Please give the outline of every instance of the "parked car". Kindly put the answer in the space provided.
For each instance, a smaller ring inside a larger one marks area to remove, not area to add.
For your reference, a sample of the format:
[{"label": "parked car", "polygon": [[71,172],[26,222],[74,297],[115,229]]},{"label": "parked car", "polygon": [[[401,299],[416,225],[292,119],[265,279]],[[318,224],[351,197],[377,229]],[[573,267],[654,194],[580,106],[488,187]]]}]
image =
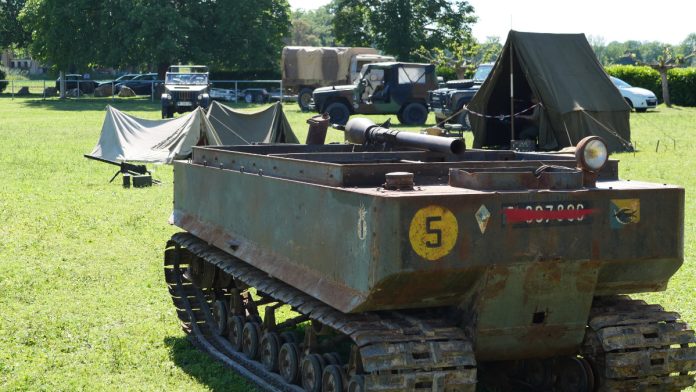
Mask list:
[{"label": "parked car", "polygon": [[657,97],[652,91],[638,87],[634,87],[622,80],[615,77],[609,77],[613,83],[619,90],[624,98],[631,108],[635,109],[636,112],[646,112],[650,107],[654,109],[657,105]]},{"label": "parked car", "polygon": [[150,95],[155,88],[156,90],[158,77],[157,73],[145,73],[147,74],[142,74],[135,77],[133,79],[122,82],[115,85],[115,93],[117,94],[120,92],[121,88],[125,86],[128,87],[134,91],[136,95]]},{"label": "parked car", "polygon": [[107,84],[111,84],[112,83],[115,85],[119,83],[131,80],[136,77],[140,75],[141,74],[124,74],[113,80],[108,80],[102,81],[99,85]]},{"label": "parked car", "polygon": [[[98,83],[95,81],[87,79],[86,80],[82,74],[66,74],[65,77],[65,86],[66,90],[70,90],[79,88],[82,94],[89,94],[93,93]],[[60,78],[57,78],[55,86],[56,90],[60,91]]]}]

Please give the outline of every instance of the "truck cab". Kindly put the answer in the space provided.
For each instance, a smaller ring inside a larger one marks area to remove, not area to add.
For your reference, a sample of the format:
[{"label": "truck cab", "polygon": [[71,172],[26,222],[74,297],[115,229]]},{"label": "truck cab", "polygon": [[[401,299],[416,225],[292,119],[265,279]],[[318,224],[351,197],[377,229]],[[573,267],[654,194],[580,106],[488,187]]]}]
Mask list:
[{"label": "truck cab", "polygon": [[314,91],[310,109],[322,113],[328,113],[331,118],[331,122],[337,124],[345,124],[351,114],[396,114],[401,124],[416,125],[423,125],[426,121],[428,113],[426,100],[428,91],[436,88],[435,66],[428,64],[394,62],[364,64],[358,77],[352,85],[335,86],[319,88]]}]

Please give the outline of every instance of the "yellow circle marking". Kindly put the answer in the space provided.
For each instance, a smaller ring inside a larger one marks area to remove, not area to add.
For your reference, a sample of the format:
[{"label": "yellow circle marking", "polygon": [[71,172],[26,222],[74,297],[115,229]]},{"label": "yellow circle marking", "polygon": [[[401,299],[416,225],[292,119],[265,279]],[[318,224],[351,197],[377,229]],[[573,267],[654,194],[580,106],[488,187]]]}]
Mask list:
[{"label": "yellow circle marking", "polygon": [[409,232],[409,239],[413,249],[420,256],[428,260],[435,261],[449,254],[453,248],[456,242],[458,234],[458,225],[457,220],[453,213],[448,209],[444,207],[435,205],[430,205],[417,211],[411,221]]}]

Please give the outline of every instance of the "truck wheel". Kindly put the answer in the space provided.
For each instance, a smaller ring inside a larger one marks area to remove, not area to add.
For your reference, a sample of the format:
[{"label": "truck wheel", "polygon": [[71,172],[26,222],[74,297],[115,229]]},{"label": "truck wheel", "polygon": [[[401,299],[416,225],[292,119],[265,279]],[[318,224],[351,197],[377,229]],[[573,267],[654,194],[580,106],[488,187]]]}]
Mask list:
[{"label": "truck wheel", "polygon": [[402,124],[407,125],[422,125],[426,122],[428,113],[427,108],[423,104],[417,103],[410,103],[403,109],[402,116],[403,119]]},{"label": "truck wheel", "polygon": [[329,114],[330,118],[329,120],[332,124],[336,124],[345,125],[350,117],[350,111],[348,107],[344,103],[340,102],[334,102],[329,104],[326,108],[324,112]]},{"label": "truck wheel", "polygon": [[309,111],[309,104],[312,97],[313,89],[309,88],[303,88],[299,91],[297,101],[300,108],[303,112]]}]

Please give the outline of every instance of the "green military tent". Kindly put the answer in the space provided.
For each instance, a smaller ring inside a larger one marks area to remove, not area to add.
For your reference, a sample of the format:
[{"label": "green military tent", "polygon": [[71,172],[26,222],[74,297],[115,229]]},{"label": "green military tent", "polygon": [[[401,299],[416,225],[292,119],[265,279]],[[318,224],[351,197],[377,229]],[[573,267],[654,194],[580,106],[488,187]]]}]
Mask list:
[{"label": "green military tent", "polygon": [[[510,31],[502,52],[489,76],[468,106],[470,120],[473,128],[475,148],[510,146],[512,124],[515,128],[515,140],[522,138],[520,134],[529,120],[522,119],[519,115],[531,115],[534,110],[538,110],[538,148],[542,150],[553,150],[576,145],[584,136],[595,135],[601,136],[607,143],[611,152],[631,150],[629,117],[630,109],[599,63],[584,34],[553,34]],[[540,102],[538,108],[534,108],[533,96]],[[514,123],[510,121],[511,114],[516,114]]]}]

